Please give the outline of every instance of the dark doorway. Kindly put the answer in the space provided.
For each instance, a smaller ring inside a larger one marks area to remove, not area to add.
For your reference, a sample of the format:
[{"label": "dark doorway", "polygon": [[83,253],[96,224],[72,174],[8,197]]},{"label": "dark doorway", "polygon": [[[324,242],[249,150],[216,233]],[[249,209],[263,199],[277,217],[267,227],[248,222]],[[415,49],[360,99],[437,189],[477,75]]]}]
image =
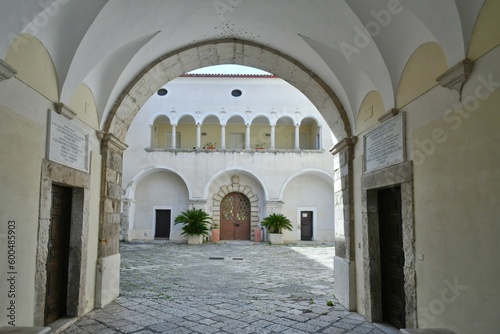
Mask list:
[{"label": "dark doorway", "polygon": [[250,211],[250,203],[248,199],[244,194],[238,193],[231,193],[226,195],[221,202],[221,212],[220,235],[220,240],[250,240],[250,220],[251,216]]},{"label": "dark doorway", "polygon": [[401,196],[401,189],[399,186],[380,190],[378,192],[379,231],[380,235],[381,275],[382,303],[382,314],[383,320],[398,328],[404,328],[406,323],[405,316],[404,268],[404,257],[402,227]]},{"label": "dark doorway", "polygon": [[51,220],[50,224],[49,235],[47,269],[46,303],[45,316],[45,326],[66,315],[67,311],[68,260],[69,260],[69,237],[71,222],[72,189],[67,187],[53,185],[52,190]]},{"label": "dark doorway", "polygon": [[156,209],[155,226],[155,238],[169,238],[170,236],[171,214],[171,210]]},{"label": "dark doorway", "polygon": [[312,240],[313,232],[313,212],[311,211],[301,211],[301,240],[306,241],[308,241]]}]

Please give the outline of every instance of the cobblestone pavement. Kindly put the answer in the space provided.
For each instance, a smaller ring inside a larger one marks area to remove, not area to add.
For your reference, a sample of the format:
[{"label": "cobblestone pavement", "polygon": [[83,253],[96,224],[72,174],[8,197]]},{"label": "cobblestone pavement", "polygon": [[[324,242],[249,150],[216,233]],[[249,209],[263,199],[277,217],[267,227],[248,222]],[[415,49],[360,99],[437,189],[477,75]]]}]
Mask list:
[{"label": "cobblestone pavement", "polygon": [[138,334],[157,333],[280,333],[292,334],[307,333],[355,333],[386,334],[382,330],[355,313],[346,311],[333,297],[333,245],[329,244],[306,242],[283,246],[249,242],[224,242],[217,244],[190,245],[166,242],[156,243],[124,243],[119,246],[122,258],[120,297],[104,308],[91,312],[67,329],[64,333],[134,333]]}]

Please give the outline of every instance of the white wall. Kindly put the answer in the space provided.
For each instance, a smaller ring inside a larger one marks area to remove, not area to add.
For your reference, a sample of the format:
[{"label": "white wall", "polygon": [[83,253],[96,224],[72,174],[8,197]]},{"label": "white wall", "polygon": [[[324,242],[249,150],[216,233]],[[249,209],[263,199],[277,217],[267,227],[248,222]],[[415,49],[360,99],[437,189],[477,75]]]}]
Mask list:
[{"label": "white wall", "polygon": [[173,220],[177,215],[188,208],[188,197],[187,188],[182,179],[173,173],[160,171],[145,177],[138,184],[136,191],[136,195],[134,225],[130,235],[130,239],[154,239],[155,221],[154,206],[172,207],[171,215],[172,219],[171,232],[170,236],[171,240],[179,240],[185,238],[180,236],[182,226],[178,225],[174,225]]},{"label": "white wall", "polygon": [[[499,135],[500,114],[497,109],[500,104],[500,69],[497,62],[500,57],[499,46],[476,61],[472,75],[464,87],[461,104],[458,92],[437,86],[417,98],[401,109],[407,114],[407,141],[408,159],[414,162],[414,201],[417,298],[417,319],[419,328],[448,328],[458,333],[468,334],[496,332],[500,325],[497,302],[500,298],[500,288],[498,284],[500,273],[498,238],[500,234],[500,194],[498,174],[500,160]],[[356,146],[354,187],[357,297],[358,308],[362,313],[365,300],[365,286],[367,279],[363,274],[363,251],[356,246],[363,244],[361,226],[361,178],[357,176],[362,174],[363,147],[361,139]]]},{"label": "white wall", "polygon": [[283,199],[284,204],[282,211],[291,220],[294,227],[294,231],[286,231],[284,234],[284,240],[300,240],[300,223],[298,211],[314,211],[313,232],[313,240],[333,242],[335,237],[334,230],[334,204],[333,186],[332,182],[323,178],[313,175],[304,175],[295,178],[287,184]]},{"label": "white wall", "polygon": [[[250,185],[259,198],[259,217],[260,221],[266,214],[266,201],[283,201],[283,194],[295,190],[292,182],[287,190],[282,191],[288,181],[296,175],[312,175],[319,172],[327,180],[332,178],[332,156],[326,149],[321,150],[297,152],[293,150],[271,151],[226,151],[162,150],[148,151],[150,144],[150,126],[157,117],[162,114],[173,117],[171,111],[174,106],[177,118],[172,118],[174,124],[184,112],[192,114],[199,121],[209,114],[213,113],[220,117],[223,124],[229,115],[241,114],[248,123],[260,113],[266,113],[272,122],[283,116],[297,117],[297,124],[304,117],[315,119],[321,127],[322,147],[327,149],[333,146],[332,135],[318,111],[304,96],[293,87],[280,79],[272,78],[234,78],[228,77],[216,78],[182,77],[172,81],[165,86],[169,92],[166,96],[152,96],[136,116],[127,134],[126,141],[129,147],[124,154],[123,186],[128,199],[135,200],[135,221],[150,221],[151,212],[138,210],[140,205],[139,188],[147,186],[142,181],[138,184],[139,176],[151,169],[161,169],[170,171],[185,180],[188,196],[182,201],[195,200],[206,201],[206,211],[211,211],[210,202],[213,195],[219,191],[221,184],[231,184],[231,175],[240,175],[240,184]],[[307,206],[325,207],[327,202],[333,207],[333,191],[330,184],[330,192],[317,181],[313,181],[321,188],[320,195],[307,198]],[[320,240],[330,240],[331,229],[323,226],[325,219],[319,220],[316,238]],[[131,234],[131,238],[151,238],[153,232],[144,230],[144,226],[134,222],[135,231]],[[292,205],[303,206],[300,198],[289,197],[291,204],[285,203],[291,211],[289,217],[296,220],[296,209],[291,210]],[[231,97],[231,91],[236,88],[242,90],[243,94],[240,98]],[[261,141],[261,138],[253,138],[259,133],[251,133],[251,142]],[[321,209],[321,215],[325,212],[331,212],[329,219],[333,220],[333,208],[331,210]],[[273,107],[277,115],[275,119],[268,115]],[[151,197],[147,197],[148,207],[154,205]],[[200,110],[200,117],[197,116],[196,110]],[[281,127],[277,126],[277,137]],[[224,107],[226,114],[220,112]],[[253,112],[246,113],[247,108]],[[151,185],[155,190],[159,187]],[[310,189],[309,194],[315,193]],[[206,127],[201,130],[208,131]]]},{"label": "white wall", "polygon": [[[35,287],[35,263],[38,238],[38,227],[40,212],[40,180],[42,159],[46,158],[47,119],[49,109],[54,109],[54,103],[15,78],[0,82],[0,152],[2,159],[0,170],[0,197],[2,205],[0,212],[0,247],[2,254],[6,251],[7,221],[16,220],[16,241],[17,255],[16,270],[17,274],[16,313],[16,326],[33,326],[34,317],[35,289],[43,289],[43,287]],[[97,238],[99,218],[100,168],[101,164],[99,143],[93,128],[75,118],[72,122],[89,133],[89,156],[92,155],[90,170],[91,175],[89,225],[89,239],[87,247],[87,264],[86,271],[84,312],[90,311],[94,305],[95,262],[97,258]],[[7,294],[6,272],[2,272],[0,287],[1,301],[5,302]],[[0,316],[0,325],[6,325],[9,320],[3,312]],[[6,259],[3,255],[0,260],[0,268],[7,268]]]}]

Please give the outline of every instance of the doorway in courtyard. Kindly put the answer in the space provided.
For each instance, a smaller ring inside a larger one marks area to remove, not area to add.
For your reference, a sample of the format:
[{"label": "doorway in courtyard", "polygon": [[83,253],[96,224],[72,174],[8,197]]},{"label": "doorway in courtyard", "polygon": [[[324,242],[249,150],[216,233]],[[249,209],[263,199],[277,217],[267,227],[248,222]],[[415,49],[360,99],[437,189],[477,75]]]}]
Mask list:
[{"label": "doorway in courtyard", "polygon": [[378,203],[380,246],[381,275],[382,305],[382,316],[383,320],[398,328],[405,328],[405,297],[404,274],[404,259],[402,225],[401,196],[401,189],[399,186],[378,190]]},{"label": "doorway in courtyard", "polygon": [[301,240],[304,241],[311,241],[313,236],[313,211],[301,211],[300,215],[301,227]]},{"label": "doorway in courtyard", "polygon": [[49,235],[47,267],[46,303],[44,324],[46,325],[51,323],[62,317],[67,315],[67,296],[68,274],[69,250],[69,240],[71,220],[72,189],[67,187],[53,185],[52,192],[51,221],[49,231]]},{"label": "doorway in courtyard", "polygon": [[220,240],[250,240],[251,233],[250,226],[251,211],[250,208],[250,202],[244,194],[234,192],[227,195],[222,199],[221,204],[220,236]]},{"label": "doorway in courtyard", "polygon": [[171,215],[171,210],[167,209],[155,209],[155,239],[167,239],[170,237]]}]

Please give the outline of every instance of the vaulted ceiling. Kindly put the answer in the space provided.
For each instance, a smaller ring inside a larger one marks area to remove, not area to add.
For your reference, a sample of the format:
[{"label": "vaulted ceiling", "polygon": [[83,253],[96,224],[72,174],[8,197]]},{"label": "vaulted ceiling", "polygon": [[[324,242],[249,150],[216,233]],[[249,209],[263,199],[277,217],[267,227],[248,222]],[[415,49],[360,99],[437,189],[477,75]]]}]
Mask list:
[{"label": "vaulted ceiling", "polygon": [[387,110],[395,106],[395,97],[404,68],[414,51],[424,43],[433,42],[440,44],[449,67],[466,58],[473,31],[484,0],[354,0],[208,0],[84,0],[17,0],[0,2],[0,58],[4,59],[14,36],[25,33],[35,36],[45,47],[53,63],[57,77],[60,102],[67,103],[80,83],[85,83],[93,93],[100,116],[99,123],[101,128],[109,111],[122,91],[147,65],[164,55],[189,45],[206,41],[230,38],[253,42],[276,50],[294,59],[316,74],[336,93],[353,123],[365,96],[372,91],[378,91]]}]

